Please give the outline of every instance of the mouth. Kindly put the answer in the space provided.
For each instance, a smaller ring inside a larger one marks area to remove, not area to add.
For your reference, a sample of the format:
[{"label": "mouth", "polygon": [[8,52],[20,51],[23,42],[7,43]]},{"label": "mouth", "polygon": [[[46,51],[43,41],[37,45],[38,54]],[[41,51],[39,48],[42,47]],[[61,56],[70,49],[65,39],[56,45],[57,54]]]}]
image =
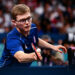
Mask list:
[{"label": "mouth", "polygon": [[25,25],[24,28],[29,28],[31,26],[29,25]]}]

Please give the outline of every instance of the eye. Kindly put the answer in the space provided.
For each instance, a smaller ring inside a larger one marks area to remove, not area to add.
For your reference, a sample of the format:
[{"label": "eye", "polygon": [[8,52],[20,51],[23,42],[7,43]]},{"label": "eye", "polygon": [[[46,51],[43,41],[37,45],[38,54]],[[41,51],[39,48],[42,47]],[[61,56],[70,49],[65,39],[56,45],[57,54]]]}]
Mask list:
[{"label": "eye", "polygon": [[25,22],[24,18],[22,21],[21,19],[21,22]]},{"label": "eye", "polygon": [[31,21],[32,19],[32,17],[27,17],[29,18],[23,19],[17,22],[22,22]]},{"label": "eye", "polygon": [[32,18],[33,17],[30,17],[26,20],[30,21]]},{"label": "eye", "polygon": [[25,20],[28,20],[29,22],[30,19],[30,17]]}]

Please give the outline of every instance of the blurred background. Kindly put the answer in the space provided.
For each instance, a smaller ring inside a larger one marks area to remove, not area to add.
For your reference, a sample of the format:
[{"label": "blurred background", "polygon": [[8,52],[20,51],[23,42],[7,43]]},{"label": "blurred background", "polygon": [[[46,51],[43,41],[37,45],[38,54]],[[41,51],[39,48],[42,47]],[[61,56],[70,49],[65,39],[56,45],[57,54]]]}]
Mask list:
[{"label": "blurred background", "polygon": [[42,39],[54,45],[64,45],[67,49],[68,52],[66,54],[53,51],[54,50],[44,48],[40,48],[42,49],[41,55],[42,53],[43,59],[41,62],[33,62],[32,66],[47,66],[51,67],[58,66],[66,66],[70,65],[75,64],[75,0],[0,0],[0,58],[1,58],[3,50],[4,50],[5,42],[7,34],[14,28],[11,22],[11,11],[12,7],[16,4],[20,4],[22,3],[27,5],[31,8],[31,12],[33,20],[33,23],[35,23],[38,29],[38,36]]}]

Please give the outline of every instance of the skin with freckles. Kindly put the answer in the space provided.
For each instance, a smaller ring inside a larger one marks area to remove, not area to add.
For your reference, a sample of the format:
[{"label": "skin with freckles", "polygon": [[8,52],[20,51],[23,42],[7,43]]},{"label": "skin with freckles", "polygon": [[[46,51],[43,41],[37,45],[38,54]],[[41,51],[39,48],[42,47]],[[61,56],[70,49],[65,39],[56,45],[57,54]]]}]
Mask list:
[{"label": "skin with freckles", "polygon": [[[31,15],[30,11],[26,11],[25,13],[19,15],[19,14],[14,17],[16,17],[16,21],[14,18],[12,21],[13,25],[15,25],[16,29],[22,34],[26,37],[29,35],[31,27],[32,21]],[[34,60],[38,60],[37,55],[36,57],[35,52],[31,53],[28,54],[20,51],[19,51],[15,53],[14,56],[19,62],[29,62]],[[38,39],[38,45],[46,48],[50,48],[61,53],[62,53],[62,51],[60,49],[63,49],[63,52],[65,52],[66,54],[67,51],[65,47],[61,45],[53,46],[55,45],[50,44],[39,38]],[[42,57],[40,53],[39,52],[40,60],[42,60]],[[24,8],[25,10],[24,5],[20,5],[23,6],[21,9]],[[15,9],[14,13],[16,11]],[[19,11],[21,11],[20,9]],[[25,7],[26,7],[26,6],[25,5]],[[19,6],[19,8],[20,8],[20,7]]]},{"label": "skin with freckles", "polygon": [[[6,66],[10,64],[25,63],[28,65],[26,66],[31,66],[27,64],[29,63],[29,64],[33,62],[31,61],[39,61],[40,58],[40,62],[42,59],[41,53],[37,51],[37,48],[35,52],[34,48],[32,48],[32,43],[37,47],[35,47],[36,49],[39,44],[39,47],[42,47],[54,50],[55,51],[57,51],[61,53],[64,52],[66,53],[67,51],[65,47],[61,45],[57,45],[57,46],[51,44],[46,41],[45,41],[42,39],[38,37],[38,33],[37,28],[35,24],[32,24],[32,19],[30,9],[27,5],[23,4],[19,4],[15,5],[12,9],[11,13],[12,17],[12,24],[16,27],[9,33],[8,34],[8,35],[6,39],[7,40],[6,42],[5,49],[2,56],[2,59],[0,59],[1,60],[0,63],[0,68],[2,65],[2,67]],[[59,49],[63,49],[62,51]],[[36,42],[33,41],[36,40]],[[38,58],[39,55],[39,59]]]},{"label": "skin with freckles", "polygon": [[[22,15],[18,15],[16,16],[16,20],[12,20],[13,23],[19,32],[23,34],[23,35],[27,37],[29,34],[31,27],[32,20],[30,12],[28,12]],[[19,52],[15,53],[14,57],[19,60],[19,62],[27,62],[35,60],[38,60],[37,55],[36,57],[35,53],[26,54],[25,56],[25,52],[23,55],[22,53],[18,51]],[[38,40],[38,45],[40,45],[47,48],[52,48],[52,49],[61,53],[63,52],[59,49],[63,49],[63,50],[66,54],[67,51],[65,47],[61,45],[55,46],[50,44],[39,38],[38,37],[39,42]],[[39,52],[40,60],[42,60],[42,57],[40,53]],[[18,56],[21,56],[19,55],[23,56],[22,58]],[[19,53],[20,53],[21,54],[19,54]],[[27,58],[26,59],[26,57],[27,57]],[[21,59],[22,60],[20,60],[20,59]],[[29,61],[26,61],[27,60]]]},{"label": "skin with freckles", "polygon": [[31,26],[32,20],[30,12],[28,12],[22,15],[17,15],[16,17],[16,21],[14,20],[12,20],[13,23],[16,27],[19,32],[26,36],[29,34]]}]

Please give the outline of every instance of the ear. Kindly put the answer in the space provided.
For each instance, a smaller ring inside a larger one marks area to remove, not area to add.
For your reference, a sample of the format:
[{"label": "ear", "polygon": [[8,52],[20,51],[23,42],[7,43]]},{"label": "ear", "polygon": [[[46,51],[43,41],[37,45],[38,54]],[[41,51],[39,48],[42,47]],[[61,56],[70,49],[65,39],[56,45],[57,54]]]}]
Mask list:
[{"label": "ear", "polygon": [[12,20],[12,25],[16,26],[16,21],[14,20]]}]

